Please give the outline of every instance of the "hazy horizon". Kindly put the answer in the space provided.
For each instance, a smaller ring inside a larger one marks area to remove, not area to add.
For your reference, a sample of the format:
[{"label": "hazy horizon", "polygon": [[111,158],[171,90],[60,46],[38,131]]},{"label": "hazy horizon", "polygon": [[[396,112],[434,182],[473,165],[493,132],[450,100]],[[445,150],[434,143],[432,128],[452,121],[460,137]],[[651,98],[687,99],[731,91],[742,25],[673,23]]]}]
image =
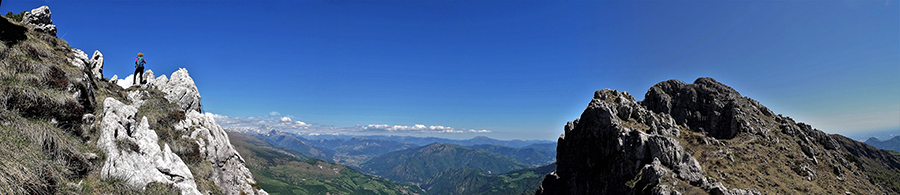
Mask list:
[{"label": "hazy horizon", "polygon": [[268,123],[298,130],[329,132],[369,132],[408,134],[460,139],[482,136],[505,140],[518,139],[556,140],[567,121],[578,118],[596,90],[607,88],[631,92],[639,101],[652,85],[672,78],[691,84],[697,77],[712,77],[773,110],[831,134],[858,135],[900,132],[900,7],[895,1],[702,1],[536,1],[518,2],[496,1],[171,1],[160,2],[128,1],[3,1],[0,12],[20,12],[48,4],[60,38],[89,55],[99,49],[105,57],[104,76],[123,78],[133,72],[133,59],[138,52],[146,53],[147,67],[158,76],[186,67],[199,89],[204,111],[235,122]]}]

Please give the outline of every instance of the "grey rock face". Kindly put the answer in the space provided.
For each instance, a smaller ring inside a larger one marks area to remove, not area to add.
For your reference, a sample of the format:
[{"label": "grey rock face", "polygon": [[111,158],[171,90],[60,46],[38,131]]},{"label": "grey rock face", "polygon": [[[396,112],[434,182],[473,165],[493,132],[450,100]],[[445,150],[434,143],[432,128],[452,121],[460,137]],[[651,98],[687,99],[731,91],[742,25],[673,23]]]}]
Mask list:
[{"label": "grey rock face", "polygon": [[95,50],[89,62],[90,66],[91,72],[96,79],[102,79],[103,77],[103,64],[104,62],[103,55],[99,50]]},{"label": "grey rock face", "polygon": [[[684,118],[673,117],[666,113],[647,108],[646,103],[639,103],[628,93],[606,89],[595,92],[592,100],[579,119],[568,123],[565,127],[565,133],[558,139],[557,170],[545,178],[537,194],[682,194],[672,187],[660,182],[671,172],[674,178],[712,193],[719,191],[725,194],[740,193],[748,190],[728,190],[723,184],[706,177],[700,164],[675,138],[680,136],[680,128],[677,121]],[[685,88],[680,82],[667,82],[671,85],[659,84],[651,91],[645,101],[659,100],[659,103],[650,104],[658,109],[672,112],[681,105],[665,92],[667,88]],[[723,91],[714,95],[725,97],[741,97],[729,87],[723,85],[707,87],[709,91]],[[630,178],[641,178],[631,187],[627,187]],[[705,80],[699,83],[711,84]],[[715,144],[719,141],[712,139]]]},{"label": "grey rock face", "polygon": [[200,103],[201,97],[197,88],[193,80],[189,75],[187,69],[181,68],[172,74],[171,73],[171,78],[164,82],[153,81],[156,85],[155,87],[166,94],[165,98],[177,104],[187,113],[192,110],[202,112]]},{"label": "grey rock face", "polygon": [[172,184],[181,190],[182,194],[200,194],[196,187],[193,177],[189,169],[177,155],[173,153],[167,144],[161,147],[158,144],[158,138],[156,132],[149,129],[149,125],[145,116],[138,124],[134,118],[138,110],[134,106],[126,105],[112,98],[108,98],[104,100],[104,116],[101,122],[101,135],[97,142],[98,147],[105,152],[107,157],[101,170],[101,176],[105,178],[114,177],[124,178],[131,184],[137,186],[144,186],[151,182],[158,182]]},{"label": "grey rock face", "polygon": [[51,16],[51,12],[48,6],[41,6],[41,7],[33,9],[29,12],[25,12],[21,23],[39,32],[43,32],[51,35],[56,36],[57,32],[56,26],[52,24]]},{"label": "grey rock face", "polygon": [[754,100],[742,96],[735,90],[710,78],[699,78],[692,84],[686,84],[676,80],[671,80],[659,83],[650,88],[641,104],[654,112],[669,114],[676,120],[677,124],[684,125],[695,131],[705,132],[710,136],[720,139],[729,139],[741,132],[746,132],[768,137],[766,127],[756,125],[751,119],[763,116],[773,117],[774,113]]},{"label": "grey rock face", "polygon": [[[679,136],[677,126],[669,115],[653,113],[636,103],[633,97],[627,93],[605,89],[596,92],[594,98],[579,119],[567,124],[565,130],[565,136],[560,136],[557,157],[558,166],[554,177],[547,176],[537,194],[630,194],[634,193],[645,194],[655,191],[668,194],[679,193],[670,188],[664,187],[652,190],[659,183],[659,179],[672,169],[678,178],[697,186],[707,186],[707,181],[699,164],[672,136]],[[622,178],[633,178],[639,173],[643,173],[642,179],[650,179],[639,184],[647,187],[626,188],[626,181]],[[651,190],[645,192],[635,191],[637,189]]]},{"label": "grey rock face", "polygon": [[190,133],[191,138],[195,139],[199,143],[201,156],[210,162],[216,168],[205,177],[209,178],[227,194],[239,194],[239,192],[243,192],[251,194],[267,194],[266,191],[253,189],[252,185],[257,185],[251,174],[244,164],[246,162],[231,144],[227,134],[215,121],[211,114],[202,114],[195,110],[190,110],[186,115],[185,120],[175,125],[175,129],[181,129]]},{"label": "grey rock face", "polygon": [[168,82],[168,77],[167,79],[166,75],[162,75],[158,77],[157,78],[152,80],[151,85],[152,86],[161,86]]},{"label": "grey rock face", "polygon": [[668,171],[661,163],[658,158],[654,158],[652,163],[645,165],[644,166],[641,171],[641,178],[640,182],[644,183],[650,186],[654,186],[660,183],[663,177],[667,176]]}]

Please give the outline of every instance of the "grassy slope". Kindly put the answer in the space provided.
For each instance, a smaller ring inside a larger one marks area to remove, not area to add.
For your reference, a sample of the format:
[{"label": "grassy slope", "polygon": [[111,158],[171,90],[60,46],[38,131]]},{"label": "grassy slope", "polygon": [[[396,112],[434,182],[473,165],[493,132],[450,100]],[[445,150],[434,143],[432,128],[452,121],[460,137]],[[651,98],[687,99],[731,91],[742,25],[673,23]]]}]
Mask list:
[{"label": "grassy slope", "polygon": [[555,170],[557,164],[553,164],[535,168],[523,169],[501,174],[488,174],[481,171],[469,168],[465,168],[454,170],[448,170],[440,173],[421,186],[431,194],[437,195],[450,194],[464,194],[469,195],[492,194],[534,194],[537,189],[546,175]]},{"label": "grassy slope", "polygon": [[331,163],[316,159],[307,159],[301,156],[285,150],[275,148],[264,141],[251,136],[244,135],[239,133],[229,132],[229,137],[232,143],[245,160],[248,167],[254,175],[260,186],[270,194],[324,194],[328,193],[351,194],[426,194],[416,186],[367,175],[342,165]]},{"label": "grassy slope", "polygon": [[[90,79],[85,81],[80,80],[84,74],[81,69],[69,63],[67,59],[72,58],[71,49],[65,41],[48,34],[24,31],[27,38],[16,43],[10,42],[0,43],[0,124],[0,160],[0,194],[52,194],[61,193],[90,194],[178,194],[177,190],[169,185],[154,183],[143,186],[129,186],[120,178],[100,178],[99,171],[105,156],[94,144],[99,134],[99,118],[91,124],[84,124],[82,118],[83,114],[93,114],[98,117],[102,110],[102,100],[109,96],[124,101],[125,94],[123,90],[104,81]],[[79,102],[73,93],[86,87],[94,82],[94,100]],[[97,154],[96,158],[90,157],[89,153]],[[14,26],[18,26],[17,21],[10,21]]]}]

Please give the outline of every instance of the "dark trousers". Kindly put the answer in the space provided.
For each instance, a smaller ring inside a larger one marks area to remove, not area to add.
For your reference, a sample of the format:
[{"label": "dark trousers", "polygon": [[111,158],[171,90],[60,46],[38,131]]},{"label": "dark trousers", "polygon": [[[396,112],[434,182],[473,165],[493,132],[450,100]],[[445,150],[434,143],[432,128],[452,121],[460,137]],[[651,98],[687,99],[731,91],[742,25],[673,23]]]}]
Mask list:
[{"label": "dark trousers", "polygon": [[[143,79],[144,67],[138,67],[135,69],[133,83],[136,84],[141,84],[143,83]],[[139,80],[141,82],[136,82]],[[139,75],[141,76],[138,76]]]}]

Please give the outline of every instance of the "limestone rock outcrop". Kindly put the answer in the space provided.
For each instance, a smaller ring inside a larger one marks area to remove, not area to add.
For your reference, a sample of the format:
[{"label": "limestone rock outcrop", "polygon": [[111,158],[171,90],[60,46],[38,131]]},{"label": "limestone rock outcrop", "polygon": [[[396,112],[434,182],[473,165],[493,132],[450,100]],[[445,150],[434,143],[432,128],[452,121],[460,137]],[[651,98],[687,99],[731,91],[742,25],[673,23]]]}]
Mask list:
[{"label": "limestone rock outcrop", "polygon": [[103,75],[103,68],[104,62],[103,55],[99,50],[95,50],[89,62],[90,66],[90,70],[94,77],[95,78],[100,79],[104,78]]},{"label": "limestone rock outcrop", "polygon": [[241,155],[236,151],[230,141],[226,132],[215,121],[211,114],[202,114],[195,110],[190,110],[186,115],[186,119],[176,124],[175,128],[190,132],[190,136],[197,141],[200,147],[200,156],[204,159],[212,163],[215,169],[210,172],[206,177],[210,179],[215,183],[225,192],[232,192],[235,194],[242,192],[252,194],[267,194],[266,191],[253,189],[252,185],[257,185],[251,173],[244,165],[245,161]]},{"label": "limestone rock outcrop", "polygon": [[114,177],[123,178],[133,185],[144,186],[151,182],[157,182],[172,184],[184,194],[200,194],[189,169],[178,155],[172,152],[168,144],[160,146],[158,137],[155,131],[150,129],[146,117],[141,118],[140,122],[136,122],[134,118],[137,113],[138,109],[133,106],[124,104],[113,98],[106,98],[103,103],[104,109],[103,118],[101,122],[101,134],[96,144],[106,153],[106,160],[101,170],[101,177]]},{"label": "limestone rock outcrop", "polygon": [[[127,97],[132,101],[132,105],[138,107],[144,104],[143,98],[150,94],[145,90],[158,90],[164,93],[164,98],[168,101],[174,103],[185,112],[183,120],[173,124],[175,131],[186,132],[190,139],[196,141],[199,148],[199,155],[202,160],[210,161],[214,169],[202,176],[216,184],[225,194],[267,194],[263,189],[255,189],[256,182],[253,178],[251,173],[244,164],[244,160],[231,144],[227,134],[215,121],[211,114],[201,114],[200,96],[197,88],[186,69],[182,68],[171,74],[173,79],[168,79],[164,74],[155,79],[154,71],[147,69],[144,74],[145,81],[140,89],[128,92]],[[134,75],[130,75],[124,80],[118,80],[115,82],[124,88],[130,87]]]},{"label": "limestone rock outcrop", "polygon": [[186,113],[192,110],[202,112],[200,102],[201,98],[198,90],[193,80],[186,69],[182,68],[171,74],[170,78],[163,84],[160,82],[153,82],[161,84],[156,86],[160,91],[166,93],[166,97],[169,101],[177,103]]},{"label": "limestone rock outcrop", "polygon": [[87,66],[88,68],[89,60],[87,54],[83,51],[82,50],[73,48],[71,51],[73,55],[73,57],[72,58],[68,58],[68,61],[75,66],[83,70],[85,70]]},{"label": "limestone rock outcrop", "polygon": [[72,57],[68,58],[69,63],[83,70],[87,74],[96,79],[103,79],[102,70],[103,72],[103,56],[99,50],[95,50],[92,57],[88,59],[88,55],[82,50],[73,48],[71,49]]},{"label": "limestone rock outcrop", "polygon": [[56,36],[57,32],[57,29],[55,25],[53,25],[51,18],[51,12],[48,6],[42,6],[25,13],[22,19],[22,24],[26,25],[36,31],[46,33],[51,35]]},{"label": "limestone rock outcrop", "polygon": [[[148,69],[144,72],[143,78],[144,88],[148,87],[159,90],[166,93],[166,99],[179,105],[186,114],[191,110],[202,112],[201,102],[200,104],[201,97],[198,89],[186,69],[180,67],[180,69],[172,73],[170,78],[163,75],[156,78],[152,70]],[[128,88],[132,86],[135,75],[131,74],[124,79],[113,79],[115,83],[123,88]],[[118,78],[116,75],[114,78]]]}]

